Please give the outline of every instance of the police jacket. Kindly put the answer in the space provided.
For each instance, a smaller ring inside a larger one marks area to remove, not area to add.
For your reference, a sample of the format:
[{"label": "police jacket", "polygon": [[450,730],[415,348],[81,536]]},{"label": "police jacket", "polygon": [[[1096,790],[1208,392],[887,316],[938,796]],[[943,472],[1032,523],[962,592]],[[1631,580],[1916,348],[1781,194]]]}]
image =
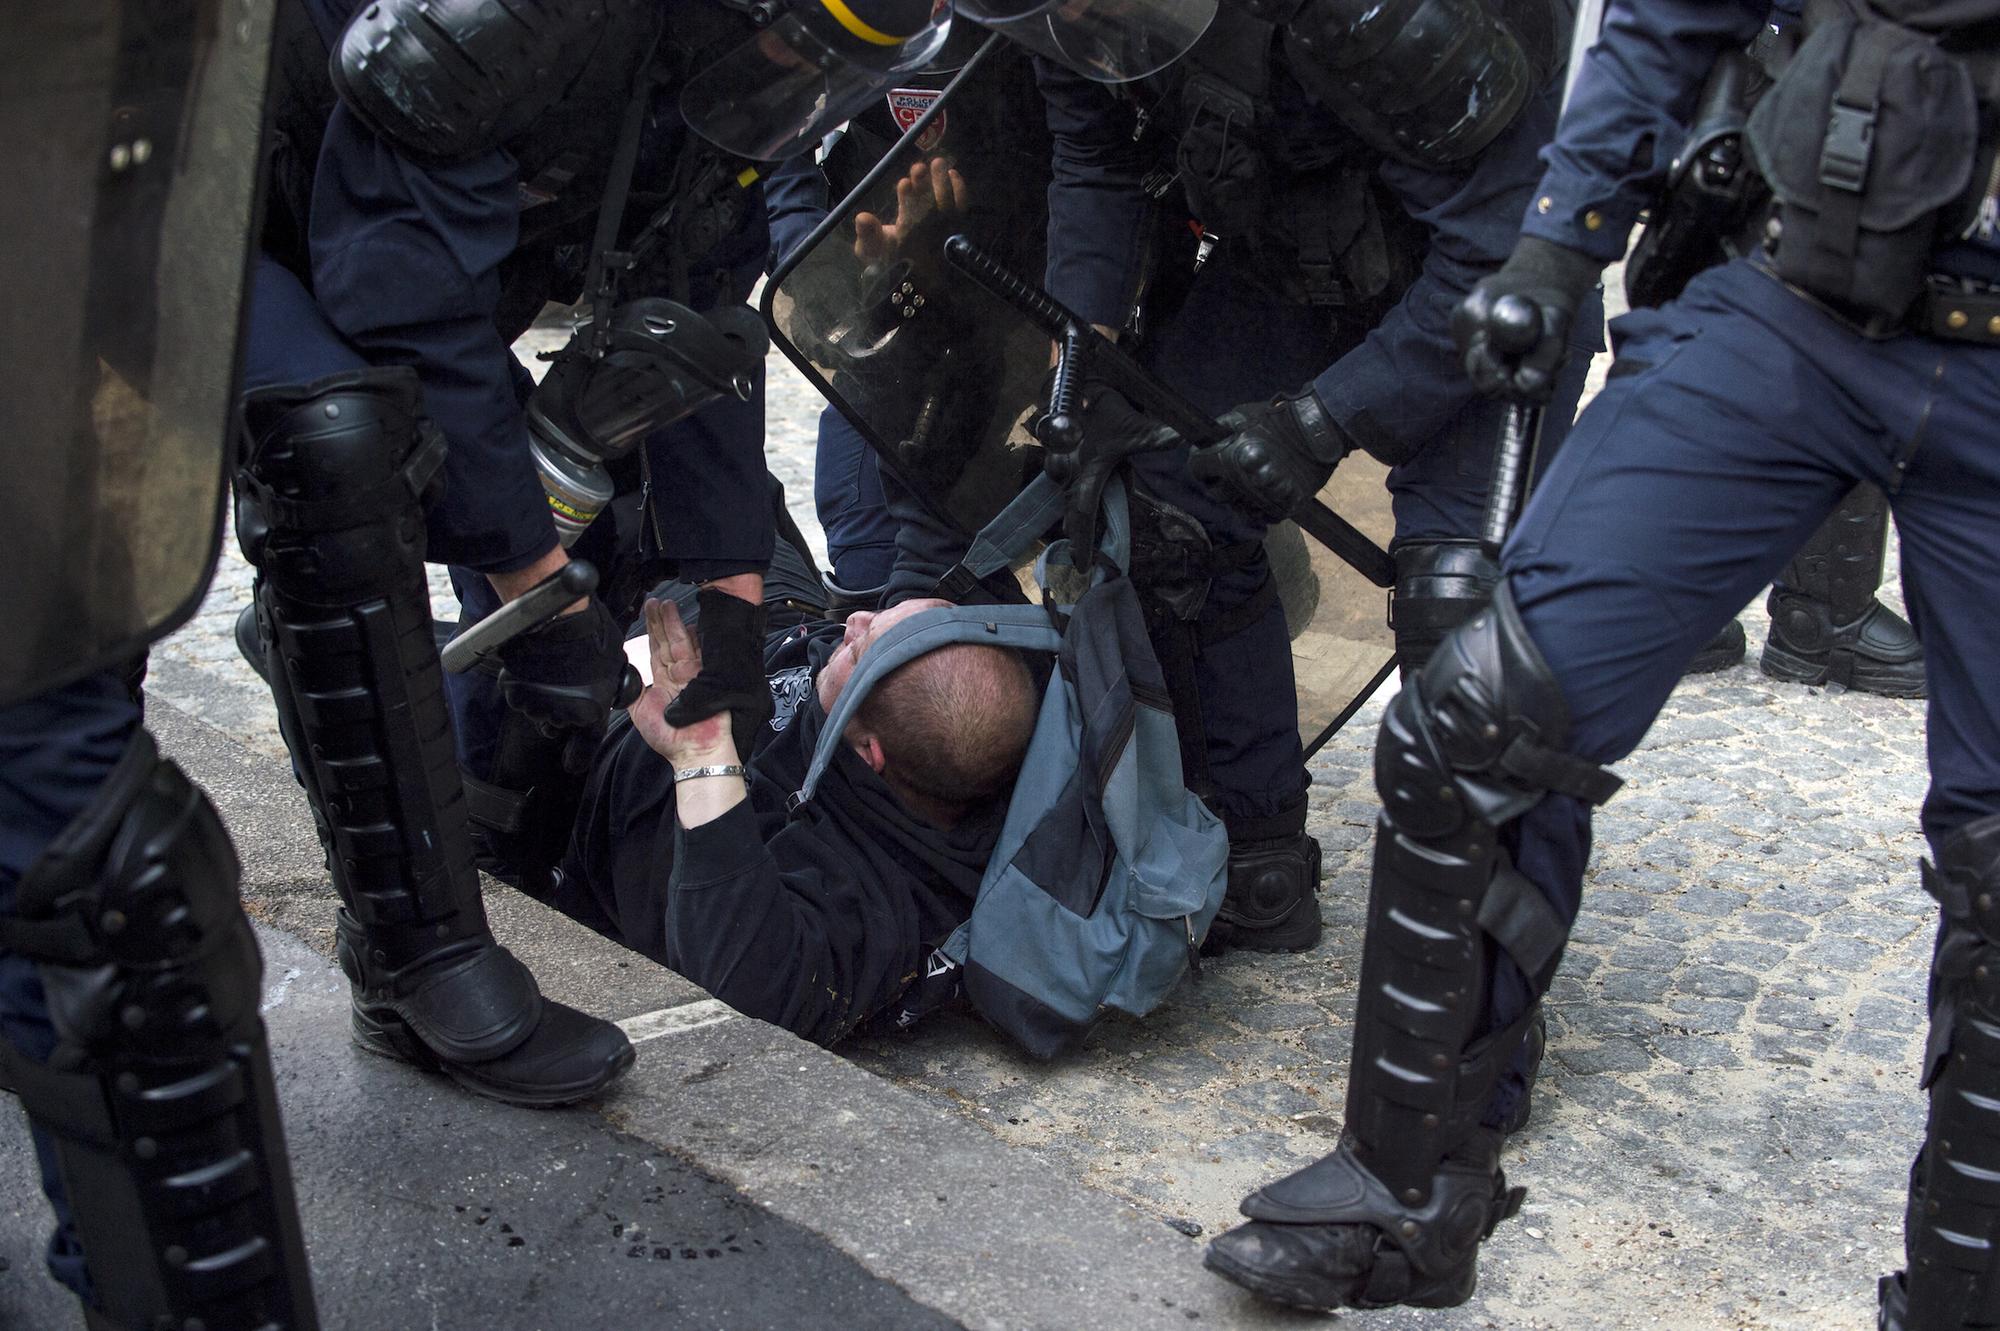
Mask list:
[{"label": "police jacket", "polygon": [[[1349,347],[1311,385],[1337,423],[1361,446],[1390,463],[1412,457],[1475,399],[1449,331],[1450,313],[1475,283],[1506,259],[1540,171],[1536,152],[1553,134],[1562,92],[1559,72],[1526,101],[1507,128],[1470,161],[1451,169],[1420,166],[1370,149],[1297,88],[1275,78],[1270,93],[1289,153],[1365,166],[1375,180],[1366,205],[1392,208],[1383,231],[1399,286],[1378,306],[1383,312],[1341,339]],[[1148,112],[1149,127],[1139,123],[1153,89],[1128,99],[1060,67],[1038,62],[1038,74],[1055,143],[1046,282],[1053,295],[1096,324],[1124,328],[1154,277],[1163,239],[1182,248],[1169,262],[1186,263],[1189,214],[1185,182],[1160,190],[1161,149],[1150,145],[1162,112]]]},{"label": "police jacket", "polygon": [[817,700],[814,677],[840,639],[841,625],[825,622],[774,635],[766,651],[776,715],[749,758],[749,797],[721,817],[692,830],[677,825],[671,767],[621,718],[596,756],[554,904],[572,916],[681,973],[733,1007],[820,1043],[831,1043],[891,1004],[923,971],[929,952],[967,917],[1006,810],[1001,796],[945,831],[917,819],[864,763],[843,747],[809,804],[788,818],[786,799],[802,785],[826,717]]},{"label": "police jacket", "polygon": [[[557,539],[530,456],[522,403],[528,383],[508,348],[547,302],[579,299],[595,220],[630,83],[621,77],[595,87],[584,78],[524,136],[464,161],[419,163],[376,136],[335,93],[325,71],[330,51],[362,0],[283,0],[280,19],[291,29],[278,54],[271,192],[263,248],[303,281],[333,329],[369,363],[413,366],[422,382],[426,412],[448,439],[443,497],[430,513],[429,559],[493,573],[521,568],[552,549]],[[691,276],[684,301],[699,308],[746,297],[764,251],[761,198],[751,197],[739,224],[707,254],[678,256]],[[653,93],[625,222],[634,229],[681,184],[686,139],[672,85]],[[706,25],[724,11],[710,0],[668,0],[669,19],[684,13]],[[747,266],[749,277],[717,282],[720,271]],[[676,293],[627,287],[626,295]]]},{"label": "police jacket", "polygon": [[[1708,73],[1723,52],[1748,46],[1768,20],[1789,24],[1799,16],[1800,0],[1772,4],[1745,0],[1611,0],[1599,40],[1583,63],[1559,134],[1543,153],[1546,167],[1521,224],[1521,231],[1608,262],[1623,256],[1630,229],[1658,193],[1679,147],[1687,140],[1691,113]],[[2000,282],[2000,242],[1992,229],[1944,246],[1940,266],[1959,274]],[[1990,34],[1999,8],[1984,0],[1937,0],[1932,4],[1895,5],[1906,13],[1949,20],[1957,13],[1979,20]],[[1991,193],[1992,177],[1973,182]]]}]

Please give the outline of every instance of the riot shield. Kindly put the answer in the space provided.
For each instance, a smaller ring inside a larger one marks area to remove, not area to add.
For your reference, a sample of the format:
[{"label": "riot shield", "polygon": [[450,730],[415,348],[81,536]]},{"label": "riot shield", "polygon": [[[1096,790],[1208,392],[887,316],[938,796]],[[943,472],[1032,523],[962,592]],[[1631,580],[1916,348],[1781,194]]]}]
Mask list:
[{"label": "riot shield", "polygon": [[[1038,279],[1044,266],[1049,146],[1039,115],[1016,115],[995,126],[992,116],[954,113],[983,80],[1005,78],[1003,61],[1019,56],[983,49],[942,94],[887,94],[905,135],[767,284],[764,309],[778,347],[872,444],[882,461],[934,514],[969,536],[999,512],[1042,467],[1045,452],[1028,427],[1041,410],[1051,363],[1051,334],[947,261],[944,243],[956,234],[969,237],[1011,272]],[[1375,545],[1366,572],[1284,523],[1267,543],[1292,630],[1301,735],[1310,753],[1329,738],[1392,669],[1393,641],[1386,618],[1386,544],[1392,526],[1382,467],[1359,455],[1343,464],[1322,498]]]},{"label": "riot shield", "polygon": [[205,589],[218,548],[243,299],[253,229],[273,7],[211,0],[78,0],[75,4],[0,4],[0,176],[11,182],[0,202],[0,435],[8,464],[0,508],[0,706],[131,657],[191,615]]}]

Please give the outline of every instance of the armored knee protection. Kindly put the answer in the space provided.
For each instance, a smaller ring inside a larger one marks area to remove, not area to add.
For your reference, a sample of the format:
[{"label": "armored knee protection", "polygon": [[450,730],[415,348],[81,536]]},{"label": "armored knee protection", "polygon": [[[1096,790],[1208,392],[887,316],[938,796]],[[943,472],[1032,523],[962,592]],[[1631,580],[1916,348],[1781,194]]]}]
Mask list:
[{"label": "armored knee protection", "polygon": [[1943,919],[1931,969],[1931,1026],[1923,1078],[1931,1099],[1925,1141],[1913,1170],[1906,1233],[1907,1271],[1885,1283],[1885,1305],[1906,1303],[1901,1324],[1912,1331],[2000,1326],[2000,1141],[2000,815],[1990,815],[1960,829],[1938,849],[1936,862],[1921,866],[1925,888],[1939,901]]},{"label": "armored knee protection", "polygon": [[0,1052],[30,1117],[50,1135],[71,1200],[95,1299],[93,1325],[309,1328],[317,1326],[260,1011],[262,967],[255,938],[237,895],[239,864],[213,806],[140,731],[91,807],[54,841],[21,882],[15,919],[0,922],[0,939],[38,964],[59,1043],[46,1064]]},{"label": "armored knee protection", "polygon": [[1566,942],[1569,927],[1535,886],[1514,870],[1498,843],[1498,829],[1556,790],[1599,804],[1617,789],[1616,777],[1566,752],[1567,706],[1502,583],[1489,605],[1448,638],[1388,707],[1377,743],[1374,768],[1383,808],[1378,825],[1347,1110],[1347,1127],[1362,1161],[1410,1205],[1424,1204],[1439,1163],[1474,1132],[1495,1086],[1533,1021],[1533,1008],[1502,1030],[1489,1030],[1486,1006],[1494,946],[1507,952],[1538,994],[1545,990]]},{"label": "armored knee protection", "polygon": [[1399,667],[1406,676],[1420,669],[1446,635],[1471,618],[1490,598],[1500,572],[1474,539],[1399,542],[1394,552],[1396,576],[1390,599],[1390,616]]}]

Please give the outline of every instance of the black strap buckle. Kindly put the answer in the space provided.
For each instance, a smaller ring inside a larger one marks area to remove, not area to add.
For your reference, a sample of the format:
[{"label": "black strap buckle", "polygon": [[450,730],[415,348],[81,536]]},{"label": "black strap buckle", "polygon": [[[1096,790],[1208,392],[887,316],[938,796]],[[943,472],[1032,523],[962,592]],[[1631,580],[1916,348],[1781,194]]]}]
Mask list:
[{"label": "black strap buckle", "polygon": [[1835,100],[1822,148],[1819,171],[1819,181],[1830,188],[1857,194],[1863,191],[1871,158],[1876,119],[1876,105],[1857,106]]}]

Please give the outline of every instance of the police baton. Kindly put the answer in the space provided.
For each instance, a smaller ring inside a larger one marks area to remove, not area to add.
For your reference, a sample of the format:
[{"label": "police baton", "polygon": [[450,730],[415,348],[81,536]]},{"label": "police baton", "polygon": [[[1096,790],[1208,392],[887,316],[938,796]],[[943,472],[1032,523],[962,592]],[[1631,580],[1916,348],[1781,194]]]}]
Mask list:
[{"label": "police baton", "polygon": [[[458,634],[442,649],[440,662],[448,673],[463,674],[483,666],[507,643],[554,620],[569,605],[594,593],[600,580],[596,568],[588,561],[577,558]],[[635,668],[626,665],[614,706],[629,707],[645,686]]]},{"label": "police baton", "polygon": [[[1513,399],[1506,406],[1497,442],[1480,538],[1482,552],[1496,563],[1506,539],[1522,509],[1532,477],[1544,415],[1542,406]],[[1494,303],[1490,336],[1495,349],[1507,355],[1526,355],[1541,338],[1541,315],[1527,299],[1509,294]]]}]

